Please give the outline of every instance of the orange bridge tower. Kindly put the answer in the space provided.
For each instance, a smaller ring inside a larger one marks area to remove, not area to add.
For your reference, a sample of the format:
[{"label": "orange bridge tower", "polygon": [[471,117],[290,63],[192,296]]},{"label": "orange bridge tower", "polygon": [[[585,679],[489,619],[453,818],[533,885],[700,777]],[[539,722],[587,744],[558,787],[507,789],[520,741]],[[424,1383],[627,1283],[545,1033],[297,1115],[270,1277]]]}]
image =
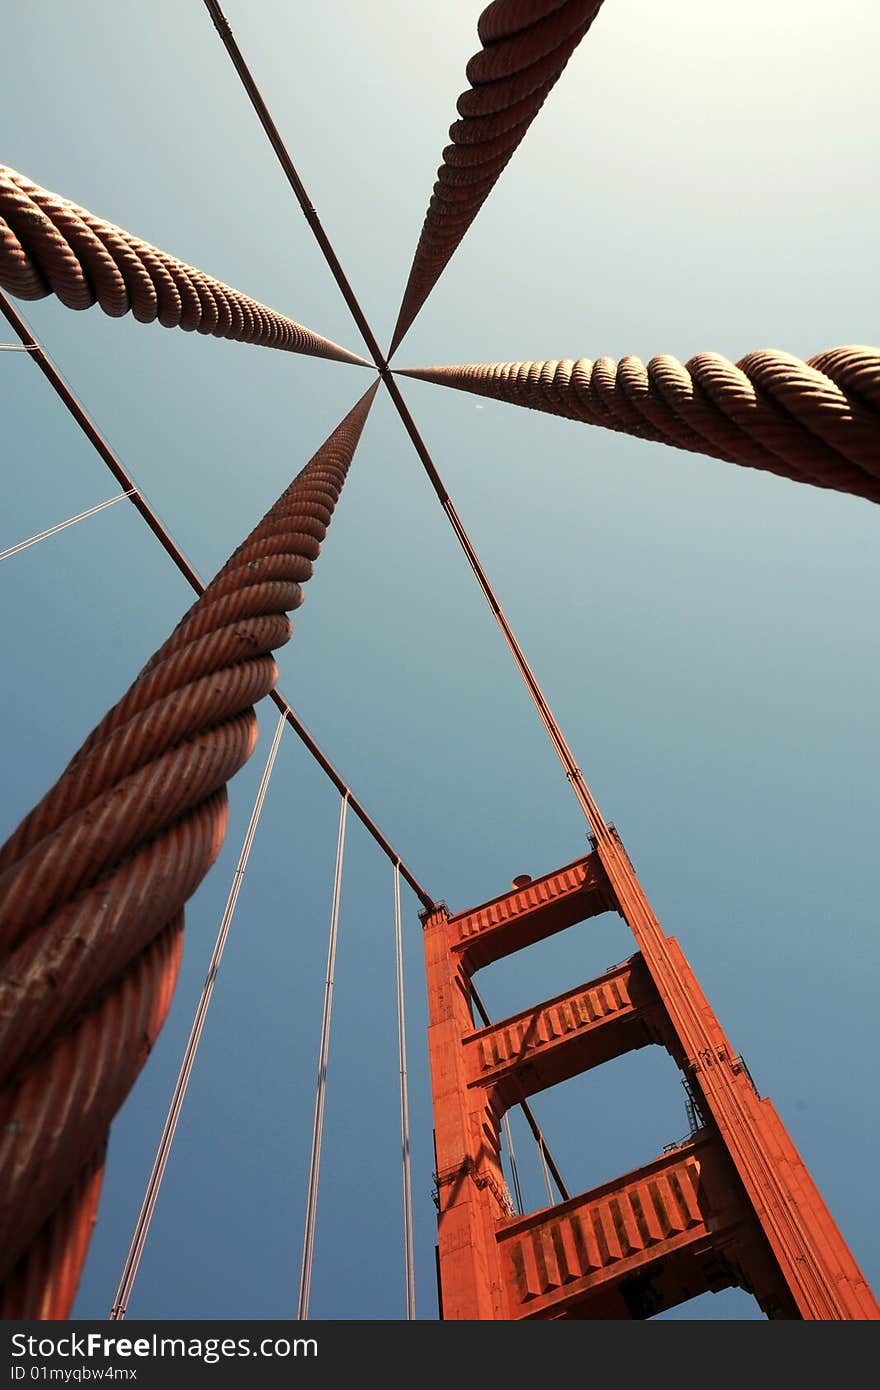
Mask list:
[{"label": "orange bridge tower", "polygon": [[[746,1068],[729,1043],[676,940],[665,935],[651,910],[616,831],[598,816],[593,853],[477,907],[451,916],[443,904],[423,913],[429,1011],[429,1046],[435,1129],[440,1313],[443,1319],[640,1319],[710,1290],[736,1285],[751,1293],[769,1319],[877,1320],[879,1307],[769,1098],[759,1097]],[[652,1044],[666,1048],[683,1074],[697,1120],[689,1140],[593,1190],[525,1216],[513,1214],[502,1173],[499,1130],[504,1112],[534,1094],[629,1051]],[[474,1026],[472,977],[478,969],[544,938],[605,911],[618,911],[631,929],[638,949],[628,960],[588,983],[489,1026]]]}]

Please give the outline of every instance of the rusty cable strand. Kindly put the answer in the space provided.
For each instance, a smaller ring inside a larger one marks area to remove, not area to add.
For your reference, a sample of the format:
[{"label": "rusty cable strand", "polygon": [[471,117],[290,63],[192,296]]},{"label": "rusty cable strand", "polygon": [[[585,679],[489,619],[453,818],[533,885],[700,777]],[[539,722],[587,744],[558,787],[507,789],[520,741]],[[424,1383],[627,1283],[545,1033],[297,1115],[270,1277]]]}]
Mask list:
[{"label": "rusty cable strand", "polygon": [[150,1033],[143,1018],[153,1018],[149,969],[127,1005],[126,1019],[143,1016],[135,1034],[119,1022],[120,1001],[169,923],[182,922],[183,906],[217,856],[226,831],[226,783],[250,756],[256,741],[254,703],[272,691],[278,671],[271,653],[292,635],[287,611],[298,606],[331,519],[379,381],[360,400],[209,585],[125,694],[81,746],[60,778],[0,851],[0,1280],[20,1260],[105,1139],[110,1122],[138,1073],[132,1057]]},{"label": "rusty cable strand", "polygon": [[95,1222],[104,1171],[104,1153],[102,1149],[81,1171],[77,1179],[16,1268],[8,1277],[0,1290],[0,1317],[4,1320],[53,1320],[57,1315],[57,1310],[71,1307]]},{"label": "rusty cable strand", "polygon": [[98,303],[105,314],[118,318],[131,312],[140,323],[158,321],[160,325],[362,366],[369,365],[363,358],[97,216],[67,199],[46,190],[13,169],[0,164],[0,286],[19,299],[37,300],[54,293],[66,307],[82,311]]},{"label": "rusty cable strand", "polygon": [[717,353],[703,352],[683,364],[669,355],[654,356],[646,366],[636,357],[565,360],[456,365],[410,369],[404,375],[628,434],[880,502],[880,348],[852,345],[829,349],[805,361],[778,350],[760,349],[733,363]]},{"label": "rusty cable strand", "polygon": [[472,86],[457,99],[459,118],[448,129],[452,143],[445,148],[415,252],[388,355],[393,355],[571,57],[598,13],[603,0],[496,0],[481,13],[477,28],[483,48],[467,64],[466,75]]},{"label": "rusty cable strand", "polygon": [[[125,974],[93,1002],[92,1009],[29,1066],[13,1086],[0,1094],[0,1176],[20,1192],[19,1202],[8,1209],[3,1191],[4,1262],[17,1258],[0,1283],[0,1308],[4,1317],[65,1319],[75,1294],[95,1216],[109,1125],[144,1065],[170,1007],[182,953],[183,915],[181,910],[133,960]],[[49,1213],[44,1222],[38,1219],[42,1209]]]}]

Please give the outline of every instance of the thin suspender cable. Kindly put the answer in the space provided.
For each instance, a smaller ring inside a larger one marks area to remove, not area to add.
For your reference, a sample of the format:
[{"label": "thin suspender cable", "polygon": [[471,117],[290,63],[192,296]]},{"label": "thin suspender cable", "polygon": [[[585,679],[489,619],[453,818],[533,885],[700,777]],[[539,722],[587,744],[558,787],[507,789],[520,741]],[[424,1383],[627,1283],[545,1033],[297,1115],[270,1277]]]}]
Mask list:
[{"label": "thin suspender cable", "polygon": [[408,1095],[402,934],[399,867],[395,864],[393,872],[394,883],[395,945],[400,1089],[400,1109],[402,1160],[402,1184],[404,1231],[404,1254],[407,1320],[415,1319],[415,1290],[410,1137]]},{"label": "thin suspender cable", "polygon": [[423,440],[392,376],[387,375],[385,382],[429,479],[495,618],[564,769],[566,776],[592,830],[598,835],[607,832],[607,826],[532,670],[506,617],[470,539],[457,513]]},{"label": "thin suspender cable", "polygon": [[520,1215],[524,1213],[524,1207],[513,1140],[508,1112],[504,1112],[503,1123],[510,1161],[511,1175],[517,1212]]},{"label": "thin suspender cable", "polygon": [[34,352],[35,348],[31,345],[23,344],[4,344],[0,344],[0,351]]},{"label": "thin suspender cable", "polygon": [[538,1144],[538,1152],[546,1190],[549,1205],[553,1206],[553,1197],[548,1169],[545,1157],[543,1145]]},{"label": "thin suspender cable", "polygon": [[[518,1104],[541,1152],[542,1158],[549,1170],[563,1202],[569,1200],[570,1194],[563,1180],[532,1110],[527,1101],[523,1100]],[[484,1026],[491,1027],[491,1019],[475,986],[471,980],[469,987],[471,997]]]},{"label": "thin suspender cable", "polygon": [[[33,359],[113,475],[127,491],[127,495],[169,556],[197,594],[202,594],[205,586],[176,543],[137,488],[133,480],[102,436],[29,328],[2,292],[0,292],[0,311],[20,337],[25,348],[33,354]],[[347,796],[352,809],[392,864],[397,863],[404,878],[427,909],[434,907],[433,900],[402,860],[306,729],[278,689],[271,691],[272,700],[285,714],[288,723],[340,793]]]},{"label": "thin suspender cable", "polygon": [[233,35],[231,28],[217,0],[204,0],[206,8],[227,51],[310,227],[367,346],[379,370],[387,372],[388,366],[364,313],[345,274],[280,134]]},{"label": "thin suspender cable", "polygon": [[0,311],[29,350],[32,358],[120,485],[130,496],[130,500],[159,541],[197,593],[201,593],[204,587],[196,572],[185,558],[156,514],[142,496],[134,481],[103,437],[30,329],[4,294],[0,291]]},{"label": "thin suspender cable", "polygon": [[133,1234],[109,1316],[110,1320],[124,1320],[126,1313],[182,1108],[231,923],[285,724],[283,713],[278,721],[232,882],[194,1019]]},{"label": "thin suspender cable", "polygon": [[478,582],[489,604],[563,766],[567,778],[592,830],[598,835],[607,832],[607,826],[546,699],[504,614],[473,546],[459,518],[371,329],[282,139],[217,0],[204,0],[205,5],[244,86],[304,214],[357,324]]},{"label": "thin suspender cable", "polygon": [[429,909],[434,906],[433,900],[414,875],[399,858],[389,842],[357,798],[278,691],[272,691],[271,697],[280,708],[283,704],[288,722],[328,778],[347,800],[349,805],[381,850],[392,863],[398,865],[402,876],[425,907]]},{"label": "thin suspender cable", "polygon": [[18,553],[103,510],[130,496],[131,492],[123,492],[116,495],[82,512],[0,552],[0,561],[7,559]]},{"label": "thin suspender cable", "polygon": [[306,1213],[297,1314],[299,1320],[308,1319],[320,1168],[335,967],[348,797],[344,794],[341,801],[331,911],[327,966],[317,1073],[315,1108],[309,1170]]}]

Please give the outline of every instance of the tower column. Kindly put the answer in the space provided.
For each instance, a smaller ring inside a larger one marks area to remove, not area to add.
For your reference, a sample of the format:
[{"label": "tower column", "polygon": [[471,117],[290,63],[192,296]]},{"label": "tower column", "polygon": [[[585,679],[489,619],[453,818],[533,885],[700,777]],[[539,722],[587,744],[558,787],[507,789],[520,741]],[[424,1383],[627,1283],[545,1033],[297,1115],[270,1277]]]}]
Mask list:
[{"label": "tower column", "polygon": [[[615,831],[601,826],[595,853],[453,917],[442,903],[423,915],[429,1012],[429,1050],[434,1107],[441,1317],[455,1320],[644,1318],[702,1293],[735,1286],[750,1292],[771,1319],[878,1320],[880,1309],[770,1100],[759,1096],[745,1067],[733,1050],[676,940],[664,936]],[[632,1049],[661,1045],[685,1077],[696,1108],[691,1138],[591,1191],[533,1213],[513,1213],[500,1159],[500,1122],[505,1110],[515,1102]],[[470,982],[473,971],[608,909],[620,912],[641,948],[627,961],[589,982],[486,1027],[474,1027]]]},{"label": "tower column", "polygon": [[494,1236],[499,1221],[511,1214],[500,1162],[499,1115],[494,1113],[487,1092],[479,1088],[469,1091],[462,1038],[473,1030],[467,975],[449,949],[448,913],[442,905],[426,915],[424,936],[429,1004],[429,1054],[433,1097],[438,1213],[438,1242],[443,1316],[448,1319],[489,1320],[505,1317],[500,1255]]}]

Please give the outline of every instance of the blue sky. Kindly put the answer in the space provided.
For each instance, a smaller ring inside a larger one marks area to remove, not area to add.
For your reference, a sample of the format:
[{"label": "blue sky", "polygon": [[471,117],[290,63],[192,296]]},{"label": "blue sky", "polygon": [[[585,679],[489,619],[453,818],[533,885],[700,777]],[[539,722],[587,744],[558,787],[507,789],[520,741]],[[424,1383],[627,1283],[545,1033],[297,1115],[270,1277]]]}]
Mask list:
[{"label": "blue sky", "polygon": [[[606,817],[616,822],[660,920],[679,939],[732,1042],[779,1110],[870,1283],[880,1287],[880,1234],[867,1213],[877,1167],[876,1056],[878,735],[877,512],[869,503],[407,380],[401,388]],[[609,0],[396,356],[396,365],[550,357],[783,349],[805,358],[829,346],[877,342],[875,158],[880,98],[873,69],[880,22],[869,0],[793,3]],[[516,873],[543,873],[583,853],[586,828],[388,397],[380,393],[280,672],[286,696],[427,888],[456,910],[500,893]],[[356,351],[361,342],[201,3],[51,3],[6,14],[2,88],[3,162]],[[292,735],[284,738],[130,1317],[288,1318],[295,1308],[338,797]],[[380,341],[387,344],[475,33],[477,5],[335,0],[317,8],[227,0],[226,13]],[[366,371],[69,310],[52,300],[19,307],[201,575],[212,575],[367,386]],[[189,605],[190,592],[133,510],[121,504],[2,565],[4,780],[1,833],[11,831]],[[313,1317],[399,1320],[404,1314],[390,867],[350,816],[312,1301]],[[234,783],[226,849],[190,906],[182,977],[165,1031],[113,1130],[101,1212],[73,1316],[107,1315],[276,718],[267,704],[256,756]],[[582,1190],[649,1159],[688,1129],[674,1065],[652,1048],[536,1099],[535,1108],[572,1190]],[[4,547],[111,495],[116,485],[23,353],[0,356]],[[498,1017],[587,979],[633,950],[622,926],[602,917],[486,972],[479,988]],[[435,1317],[431,1131],[417,902],[404,893],[419,1317]],[[753,1318],[752,1301],[731,1293],[684,1306],[679,1317]],[[543,1205],[539,1172],[514,1126],[530,1205]]]}]

